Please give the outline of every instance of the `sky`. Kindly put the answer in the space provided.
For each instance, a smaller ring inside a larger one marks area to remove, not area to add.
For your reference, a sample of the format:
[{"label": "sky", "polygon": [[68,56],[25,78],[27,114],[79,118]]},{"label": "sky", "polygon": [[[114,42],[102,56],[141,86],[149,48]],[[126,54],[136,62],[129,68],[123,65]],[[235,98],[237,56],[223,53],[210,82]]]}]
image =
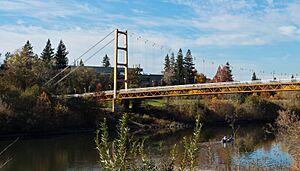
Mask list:
[{"label": "sky", "polygon": [[[40,54],[45,46],[47,39],[51,40],[52,46],[56,48],[60,40],[64,42],[69,52],[68,58],[71,65],[75,59],[82,58],[86,65],[100,66],[104,55],[108,54],[112,63],[113,51],[113,43],[108,46],[89,59],[90,56],[113,38],[113,33],[103,42],[87,55],[80,57],[85,51],[114,29],[128,30],[129,42],[129,66],[140,64],[145,73],[155,73],[160,74],[163,68],[164,57],[172,52],[176,55],[180,47],[186,53],[187,49],[191,50],[198,72],[202,72],[209,77],[213,77],[219,65],[229,62],[232,68],[233,75],[235,80],[250,80],[253,72],[261,79],[268,79],[274,76],[281,79],[290,78],[293,73],[295,77],[300,77],[300,70],[298,66],[300,62],[300,0],[294,0],[84,0],[0,0],[0,53],[13,52],[20,48],[29,40],[33,46],[35,53]],[[123,41],[121,37],[119,46],[122,46]],[[4,59],[4,55],[2,55],[0,62]]]}]

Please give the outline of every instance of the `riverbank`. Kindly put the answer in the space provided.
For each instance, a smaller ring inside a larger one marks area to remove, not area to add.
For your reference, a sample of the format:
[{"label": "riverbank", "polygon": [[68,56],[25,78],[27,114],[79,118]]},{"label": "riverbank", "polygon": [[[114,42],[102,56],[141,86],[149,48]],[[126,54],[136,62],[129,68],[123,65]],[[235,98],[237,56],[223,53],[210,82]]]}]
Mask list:
[{"label": "riverbank", "polygon": [[[176,97],[152,100],[140,100],[138,107],[131,107],[127,112],[129,115],[129,121],[128,126],[132,129],[142,129],[185,128],[193,126],[195,121],[195,115],[201,114],[201,122],[205,125],[236,125],[246,123],[267,123],[274,122],[278,115],[278,111],[288,109],[298,113],[300,101],[296,93],[292,94],[281,94],[281,99],[277,96],[270,97],[266,97],[255,95],[247,95],[241,94],[217,96],[204,96]],[[118,120],[124,111],[120,109],[119,113],[112,113],[106,104],[97,102],[93,99],[86,98],[68,99],[51,99],[44,93],[36,98],[36,103],[32,104],[23,105],[21,109],[17,107],[11,107],[4,110],[0,110],[0,135],[4,137],[12,135],[56,134],[88,130],[95,130],[103,120],[103,118],[107,118],[110,129],[115,130]],[[3,103],[1,108],[4,108]],[[31,107],[26,105],[32,105]]]},{"label": "riverbank", "polygon": [[190,123],[194,123],[196,114],[200,114],[202,122],[208,124],[224,124],[234,122],[238,123],[251,122],[273,122],[277,117],[277,111],[283,109],[283,107],[269,100],[256,96],[251,95],[249,96],[241,97],[244,99],[239,99],[238,97],[232,98],[219,98],[215,97],[209,98],[189,97],[169,98],[158,100],[145,101],[142,106],[138,111],[138,112],[161,118],[166,118],[181,122]]}]

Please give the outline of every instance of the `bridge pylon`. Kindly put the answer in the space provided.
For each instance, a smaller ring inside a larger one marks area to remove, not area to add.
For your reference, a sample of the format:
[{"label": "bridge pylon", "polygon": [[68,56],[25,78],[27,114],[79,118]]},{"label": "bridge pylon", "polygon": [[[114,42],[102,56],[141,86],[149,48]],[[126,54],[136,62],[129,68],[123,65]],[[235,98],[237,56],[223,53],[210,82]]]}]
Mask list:
[{"label": "bridge pylon", "polygon": [[[112,109],[113,113],[115,110],[115,104],[117,97],[118,92],[118,88],[117,86],[118,82],[124,82],[125,84],[125,91],[128,87],[128,34],[127,30],[125,31],[121,31],[117,29],[115,31],[115,36],[114,55],[114,85],[113,92]],[[124,80],[118,80],[117,76],[118,74],[118,66],[124,67]],[[124,63],[120,63],[118,62],[119,50],[124,51]],[[124,36],[124,44],[123,46],[119,46],[119,36],[122,35]]]}]

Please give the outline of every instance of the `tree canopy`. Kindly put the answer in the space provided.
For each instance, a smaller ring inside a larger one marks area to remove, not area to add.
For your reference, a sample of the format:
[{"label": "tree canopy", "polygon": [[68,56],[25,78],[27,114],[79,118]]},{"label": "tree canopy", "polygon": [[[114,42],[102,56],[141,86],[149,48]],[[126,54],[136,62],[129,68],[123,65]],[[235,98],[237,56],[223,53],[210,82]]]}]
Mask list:
[{"label": "tree canopy", "polygon": [[109,67],[110,65],[110,60],[108,56],[107,55],[106,53],[105,56],[103,58],[102,63],[103,67]]},{"label": "tree canopy", "polygon": [[258,80],[258,79],[255,72],[253,72],[251,80],[253,81]]},{"label": "tree canopy", "polygon": [[47,63],[49,63],[54,60],[54,49],[50,46],[52,46],[50,40],[51,39],[48,39],[45,47],[43,50],[43,53],[42,51],[40,58],[41,56],[41,59]]},{"label": "tree canopy", "polygon": [[186,53],[186,56],[184,58],[184,70],[185,70],[184,72],[186,80],[185,83],[193,83],[194,81],[194,74],[195,74],[193,70],[194,68],[193,57],[189,48]]},{"label": "tree canopy", "polygon": [[59,43],[56,54],[55,53],[56,67],[58,69],[62,69],[66,67],[67,67],[68,61],[68,60],[67,56],[69,52],[66,49],[66,47],[62,40]]},{"label": "tree canopy", "polygon": [[182,51],[181,47],[178,52],[176,61],[174,70],[175,70],[174,72],[175,84],[184,84],[186,80],[185,81],[184,64]]}]

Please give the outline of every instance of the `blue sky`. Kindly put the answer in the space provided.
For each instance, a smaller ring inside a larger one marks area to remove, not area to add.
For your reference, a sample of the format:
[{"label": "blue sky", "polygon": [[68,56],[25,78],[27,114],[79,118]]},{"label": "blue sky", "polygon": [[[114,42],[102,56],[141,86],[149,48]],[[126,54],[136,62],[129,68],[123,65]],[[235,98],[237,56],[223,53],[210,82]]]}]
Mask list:
[{"label": "blue sky", "polygon": [[[164,56],[171,50],[177,53],[180,47],[185,53],[187,49],[191,49],[198,71],[203,72],[211,78],[219,65],[228,62],[232,65],[235,79],[240,80],[250,80],[251,72],[255,71],[258,77],[265,79],[270,78],[274,70],[277,78],[296,74],[300,76],[299,65],[300,61],[300,0],[294,0],[170,0],[87,0],[83,1],[77,0],[0,0],[0,53],[13,52],[24,44],[26,40],[30,40],[36,53],[40,54],[48,37],[55,48],[61,38],[64,41],[70,53],[69,57],[70,63],[87,49],[116,27],[122,30],[128,29],[130,35],[129,40],[129,54],[130,66],[140,63],[146,73],[160,73]],[[112,58],[113,49],[110,45],[94,58],[88,61],[85,65],[100,65],[105,52]]]}]

